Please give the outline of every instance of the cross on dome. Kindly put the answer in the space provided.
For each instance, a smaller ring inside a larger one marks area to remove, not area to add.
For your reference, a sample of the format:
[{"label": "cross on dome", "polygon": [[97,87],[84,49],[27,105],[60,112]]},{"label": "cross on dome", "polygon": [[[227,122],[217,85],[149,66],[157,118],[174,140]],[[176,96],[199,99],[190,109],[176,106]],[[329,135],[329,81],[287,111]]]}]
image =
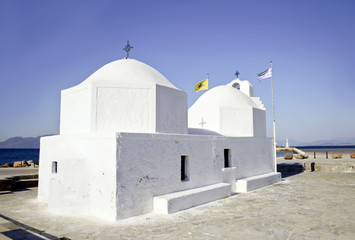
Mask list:
[{"label": "cross on dome", "polygon": [[238,79],[240,77],[238,77],[240,73],[239,73],[237,70],[235,74]]},{"label": "cross on dome", "polygon": [[129,44],[129,40],[127,40],[127,43],[124,49],[122,50],[125,50],[127,54],[127,57],[125,58],[129,58],[129,54],[130,50],[134,47]]},{"label": "cross on dome", "polygon": [[203,117],[201,123],[198,124],[201,125],[202,130],[203,129],[205,124],[208,122],[204,122]]}]

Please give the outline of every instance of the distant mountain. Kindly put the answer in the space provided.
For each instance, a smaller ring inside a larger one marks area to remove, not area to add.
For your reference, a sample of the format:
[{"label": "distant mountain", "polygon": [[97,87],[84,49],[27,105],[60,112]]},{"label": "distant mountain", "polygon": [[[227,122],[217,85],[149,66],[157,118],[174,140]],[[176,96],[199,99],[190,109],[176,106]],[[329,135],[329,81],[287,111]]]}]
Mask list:
[{"label": "distant mountain", "polygon": [[19,137],[13,137],[6,140],[7,141],[0,142],[0,148],[40,148],[40,138],[43,136],[40,136],[36,137],[25,137],[27,138]]},{"label": "distant mountain", "polygon": [[[328,146],[347,145],[355,145],[355,138],[335,138],[337,139],[319,140],[311,142],[302,142],[290,139],[288,140],[290,146]],[[285,140],[281,140],[277,142],[279,146],[280,145],[285,145]]]},{"label": "distant mountain", "polygon": [[325,140],[320,140],[312,142],[311,146],[312,145],[325,145],[323,146],[332,145],[355,145],[355,138],[335,138],[337,139]]}]

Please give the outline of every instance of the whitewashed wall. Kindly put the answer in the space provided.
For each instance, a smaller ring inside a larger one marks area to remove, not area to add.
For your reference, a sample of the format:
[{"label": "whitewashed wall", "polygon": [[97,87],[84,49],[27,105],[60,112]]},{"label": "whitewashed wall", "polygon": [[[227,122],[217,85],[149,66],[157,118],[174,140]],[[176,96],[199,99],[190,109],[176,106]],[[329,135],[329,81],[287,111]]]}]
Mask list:
[{"label": "whitewashed wall", "polygon": [[245,136],[252,137],[253,135],[253,118],[252,109],[251,107],[247,108],[238,108],[240,109],[233,108],[229,108],[221,107],[219,113],[220,111],[220,127],[219,132],[224,135],[229,136]]},{"label": "whitewashed wall", "polygon": [[[230,149],[231,153],[231,157],[232,167],[236,167],[234,182],[236,178],[242,178],[270,172],[273,172],[272,155],[272,147],[270,139],[262,138],[233,138],[217,136],[206,136],[155,134],[132,134],[122,133],[118,135],[117,143],[118,145],[117,164],[118,168],[117,173],[117,191],[118,195],[117,204],[117,218],[120,219],[152,212],[153,196],[209,185],[222,182],[227,178],[222,171],[224,167],[224,149]],[[186,155],[188,164],[188,181],[181,181],[181,155]]]},{"label": "whitewashed wall", "polygon": [[[48,202],[49,210],[57,213],[73,215],[91,215],[111,220],[122,219],[147,213],[152,211],[154,196],[205,186],[227,181],[235,182],[235,179],[253,176],[273,171],[272,154],[272,144],[270,139],[262,138],[234,138],[219,136],[200,135],[117,133],[117,134],[83,134],[43,137],[41,142],[40,171],[40,176],[38,200]],[[231,167],[236,167],[234,178],[228,178],[228,172],[223,172],[224,166],[224,149],[230,149]],[[187,155],[187,164],[188,180],[181,182],[181,155]],[[52,173],[52,161],[58,162],[58,173]]]},{"label": "whitewashed wall", "polygon": [[156,106],[156,125],[155,132],[166,133],[176,133],[185,134],[188,132],[187,119],[187,96],[186,92],[172,88],[169,88],[164,86],[156,85],[156,96],[155,100]]},{"label": "whitewashed wall", "polygon": [[258,108],[253,108],[253,135],[257,137],[266,137],[266,113],[264,110],[256,109]]},{"label": "whitewashed wall", "polygon": [[180,90],[159,85],[145,84],[128,84],[100,82],[90,82],[62,91],[60,131],[61,134],[86,133],[97,131],[102,132],[118,132],[151,133],[157,132],[166,133],[187,133],[187,94]]},{"label": "whitewashed wall", "polygon": [[113,87],[109,88],[101,87],[97,87],[96,118],[96,130],[101,131],[114,131],[137,132],[153,132],[151,125],[151,113],[153,110],[154,103],[151,96],[153,93],[151,88],[117,88]]},{"label": "whitewashed wall", "polygon": [[91,131],[91,119],[92,107],[91,102],[92,93],[91,86],[78,86],[61,91],[61,100],[60,123],[60,134],[73,133],[86,133]]},{"label": "whitewashed wall", "polygon": [[[49,210],[57,213],[73,215],[77,214],[84,215],[92,215],[107,219],[116,220],[116,142],[115,133],[109,134],[83,134],[54,136],[41,138],[41,148],[39,178],[39,185],[38,200],[48,203]],[[57,161],[57,173],[52,173],[52,162]]]}]

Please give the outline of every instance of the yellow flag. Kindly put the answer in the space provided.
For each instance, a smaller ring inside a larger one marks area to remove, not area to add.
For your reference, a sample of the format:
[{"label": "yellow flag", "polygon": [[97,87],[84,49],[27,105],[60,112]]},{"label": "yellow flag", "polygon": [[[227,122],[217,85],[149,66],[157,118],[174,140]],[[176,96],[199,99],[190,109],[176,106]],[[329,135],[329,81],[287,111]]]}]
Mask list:
[{"label": "yellow flag", "polygon": [[201,90],[208,90],[208,78],[206,79],[201,81],[195,85],[195,92],[199,92]]}]

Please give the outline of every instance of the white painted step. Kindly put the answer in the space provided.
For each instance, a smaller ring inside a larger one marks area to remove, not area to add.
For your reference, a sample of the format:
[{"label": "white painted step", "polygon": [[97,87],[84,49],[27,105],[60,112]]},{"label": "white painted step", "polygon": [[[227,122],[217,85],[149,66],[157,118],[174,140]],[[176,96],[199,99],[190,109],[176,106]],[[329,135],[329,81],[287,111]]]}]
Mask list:
[{"label": "white painted step", "polygon": [[266,186],[271,184],[276,183],[281,181],[281,173],[277,172],[271,172],[269,173],[255,176],[239,179],[236,182],[236,192],[247,192],[255,190]]},{"label": "white painted step", "polygon": [[251,98],[258,107],[265,110],[265,108],[260,98],[258,97],[251,97]]},{"label": "white painted step", "polygon": [[177,192],[159,196],[155,196],[153,201],[154,207],[154,212],[161,214],[169,214],[203,204],[230,196],[231,194],[231,184],[227,183],[219,183],[216,184],[198,188]]}]

